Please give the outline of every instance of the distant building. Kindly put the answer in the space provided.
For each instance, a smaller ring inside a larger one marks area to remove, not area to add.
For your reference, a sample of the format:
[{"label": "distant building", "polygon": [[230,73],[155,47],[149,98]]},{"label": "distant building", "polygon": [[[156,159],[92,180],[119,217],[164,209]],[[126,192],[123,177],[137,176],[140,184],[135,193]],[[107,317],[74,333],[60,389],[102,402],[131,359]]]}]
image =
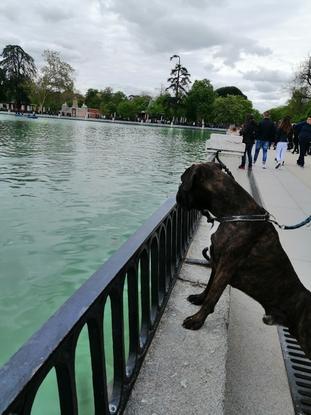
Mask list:
[{"label": "distant building", "polygon": [[71,107],[66,104],[68,103],[64,103],[61,108],[60,114],[61,116],[65,116],[81,118],[100,118],[101,116],[99,109],[89,108],[84,104],[80,107],[79,108],[77,99],[73,99],[73,104]]},{"label": "distant building", "polygon": [[[0,111],[10,111],[14,112],[18,109],[16,109],[16,104],[13,102],[9,102],[11,103],[0,103]],[[35,106],[33,105],[31,105],[21,104],[20,109],[21,112],[30,112],[34,111]]]},{"label": "distant building", "polygon": [[4,103],[0,103],[0,111],[8,111],[10,107],[10,104]]}]

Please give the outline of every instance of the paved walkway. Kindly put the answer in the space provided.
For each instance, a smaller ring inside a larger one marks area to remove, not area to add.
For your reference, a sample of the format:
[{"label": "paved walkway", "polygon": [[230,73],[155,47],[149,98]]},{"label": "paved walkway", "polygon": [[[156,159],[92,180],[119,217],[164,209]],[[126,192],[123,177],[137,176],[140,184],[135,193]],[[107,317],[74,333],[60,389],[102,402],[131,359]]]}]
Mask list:
[{"label": "paved walkway", "polygon": [[[208,280],[210,273],[210,268],[184,263],[170,298],[135,385],[125,415],[224,415],[224,401],[226,370],[228,319],[229,301],[229,288],[223,294],[213,314],[209,316],[204,325],[199,331],[193,331],[182,328],[182,321],[188,316],[196,312],[199,308],[190,304],[186,299],[188,295],[201,292]],[[189,250],[188,257],[203,259],[201,252],[208,244],[208,236],[210,227],[203,218]]]},{"label": "paved walkway", "polygon": [[[187,302],[186,298],[189,293],[202,290],[198,285],[206,283],[210,272],[202,267],[184,264],[168,305],[133,391],[126,413],[128,415],[216,415],[220,414],[233,415],[293,415],[293,408],[276,328],[264,325],[262,321],[263,309],[256,302],[237,290],[227,289],[216,308],[214,314],[210,315],[202,329],[197,332],[186,331],[180,325],[184,318],[195,311],[196,307]],[[297,223],[311,213],[311,157],[307,157],[304,170],[296,166],[296,157],[287,152],[286,166],[275,171],[274,152],[270,151],[266,170],[259,165],[254,167],[253,172],[265,208],[275,215],[279,223],[292,224]],[[290,258],[302,282],[311,290],[310,261],[311,231],[309,227],[298,230],[279,232],[282,244]],[[209,227],[203,220],[189,253],[190,257],[201,258],[201,249],[208,244]],[[235,156],[221,156],[222,160],[229,166],[236,179],[250,192],[249,172],[236,169],[241,160]],[[230,293],[230,315],[228,319],[229,293]]]},{"label": "paved walkway", "polygon": [[[268,415],[290,415],[294,413],[276,327],[265,326],[262,322],[263,309],[260,305],[239,291],[232,288],[231,295],[228,347],[225,411],[226,415],[245,414]],[[269,151],[268,169],[262,169],[260,164],[254,167],[253,172],[264,207],[276,216],[280,223],[293,224],[299,222],[307,213],[299,212],[299,204],[307,209],[306,202],[307,189],[302,182],[306,180],[307,175],[311,180],[311,167],[302,169],[295,165],[295,158],[288,152],[286,167],[276,171],[274,161],[274,151]],[[297,251],[301,250],[300,244],[310,246],[311,238],[311,231],[305,228],[301,231],[279,231],[282,244],[293,263],[299,276],[303,280],[307,272],[300,272],[295,263],[296,256],[290,246],[295,245]],[[249,172],[238,170],[239,159],[225,159],[223,156],[222,160],[229,165],[232,172],[236,179],[249,191]],[[305,238],[300,239],[299,232],[303,232]],[[311,197],[311,191],[309,187],[309,197]]]}]

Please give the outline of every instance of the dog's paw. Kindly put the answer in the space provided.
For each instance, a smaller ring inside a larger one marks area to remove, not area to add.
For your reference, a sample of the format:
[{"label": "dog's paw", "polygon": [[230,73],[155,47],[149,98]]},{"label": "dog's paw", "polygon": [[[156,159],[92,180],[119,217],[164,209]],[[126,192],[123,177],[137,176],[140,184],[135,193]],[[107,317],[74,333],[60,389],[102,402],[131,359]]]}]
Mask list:
[{"label": "dog's paw", "polygon": [[198,305],[202,305],[203,303],[203,299],[200,294],[193,294],[195,295],[191,295],[187,297],[187,299],[191,304]]},{"label": "dog's paw", "polygon": [[282,325],[287,326],[288,324],[288,323],[285,317],[279,314],[265,314],[262,319],[263,323],[267,325]]},{"label": "dog's paw", "polygon": [[204,319],[203,321],[194,315],[195,316],[190,316],[184,320],[182,325],[183,325],[184,328],[192,330],[197,330],[201,328],[204,322]]},{"label": "dog's paw", "polygon": [[267,325],[276,325],[277,323],[275,319],[272,315],[269,315],[265,314],[262,319],[263,323]]}]

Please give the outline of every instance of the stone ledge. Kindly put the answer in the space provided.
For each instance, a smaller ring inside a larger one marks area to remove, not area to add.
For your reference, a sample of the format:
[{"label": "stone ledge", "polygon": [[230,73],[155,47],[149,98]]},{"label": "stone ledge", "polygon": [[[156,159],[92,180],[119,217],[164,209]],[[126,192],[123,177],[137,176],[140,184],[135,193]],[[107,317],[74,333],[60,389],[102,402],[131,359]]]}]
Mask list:
[{"label": "stone ledge", "polygon": [[[198,331],[190,331],[182,328],[182,322],[184,318],[196,312],[198,308],[186,300],[188,295],[202,291],[202,285],[207,283],[211,270],[202,266],[184,264],[170,298],[135,385],[125,413],[127,415],[219,415],[224,413],[224,402],[226,370],[229,299],[229,288],[225,291],[215,309],[214,313],[208,317],[203,327]],[[210,227],[203,218],[187,255],[192,258],[202,259],[201,251],[209,242],[208,234]]]}]

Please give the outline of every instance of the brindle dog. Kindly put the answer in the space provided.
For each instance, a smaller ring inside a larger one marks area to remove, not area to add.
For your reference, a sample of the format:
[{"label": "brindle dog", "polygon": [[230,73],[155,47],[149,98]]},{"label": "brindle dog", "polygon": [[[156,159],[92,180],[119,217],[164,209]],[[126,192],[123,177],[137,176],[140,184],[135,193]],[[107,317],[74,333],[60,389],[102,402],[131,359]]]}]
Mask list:
[{"label": "brindle dog", "polygon": [[[307,356],[311,359],[311,294],[300,281],[287,255],[281,246],[278,234],[273,225],[267,222],[225,222],[219,224],[217,231],[212,235],[210,252],[211,256],[211,274],[208,284],[202,293],[188,296],[188,300],[193,304],[202,306],[198,312],[184,320],[183,326],[188,329],[197,330],[202,326],[207,316],[212,313],[227,284],[242,291],[260,303],[265,310],[264,323],[269,324],[280,324],[288,327],[292,335],[297,339]],[[181,183],[176,197],[177,203],[187,210],[193,209],[207,210],[217,217],[237,215],[256,215],[266,213],[265,209],[256,203],[254,199],[233,179],[228,175],[222,172],[220,164],[215,163],[192,164],[181,176]]]}]

